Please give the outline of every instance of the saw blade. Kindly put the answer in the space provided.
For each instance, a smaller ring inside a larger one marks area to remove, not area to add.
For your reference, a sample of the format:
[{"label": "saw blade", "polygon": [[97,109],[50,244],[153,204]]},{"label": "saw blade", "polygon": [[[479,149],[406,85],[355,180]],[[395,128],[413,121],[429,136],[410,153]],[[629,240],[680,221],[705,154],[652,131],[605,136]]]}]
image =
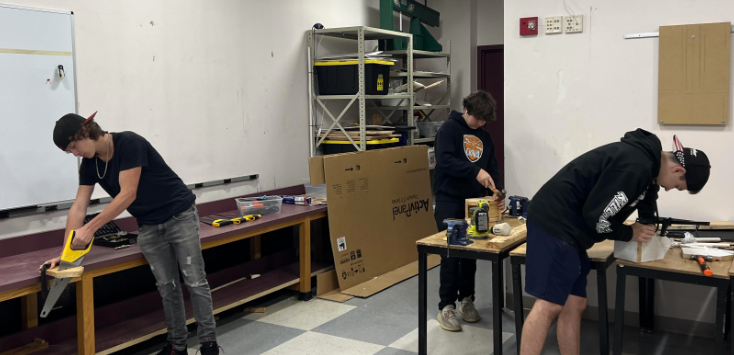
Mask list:
[{"label": "saw blade", "polygon": [[64,278],[62,279],[55,279],[47,297],[42,311],[40,314],[40,318],[46,318],[54,306],[55,306],[56,302],[63,292],[68,284],[72,278]]},{"label": "saw blade", "polygon": [[[46,298],[42,312],[40,314],[40,318],[46,318],[55,305],[61,295],[71,280],[71,278],[56,278],[53,282],[52,286]],[[64,261],[60,262],[58,269],[61,271],[72,268],[80,266],[84,258],[82,257],[71,263],[65,262]],[[45,279],[43,282],[47,282]]]}]

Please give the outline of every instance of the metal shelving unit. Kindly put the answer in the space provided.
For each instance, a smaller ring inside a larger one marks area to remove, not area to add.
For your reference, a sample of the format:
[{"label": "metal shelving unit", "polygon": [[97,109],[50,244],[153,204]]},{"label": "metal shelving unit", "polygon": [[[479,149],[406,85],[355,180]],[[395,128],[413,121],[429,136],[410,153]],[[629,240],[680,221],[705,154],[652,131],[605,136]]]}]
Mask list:
[{"label": "metal shelving unit", "polygon": [[[445,78],[447,87],[446,94],[437,101],[438,104],[429,106],[414,106],[409,110],[408,117],[412,121],[414,111],[429,111],[426,120],[430,120],[430,116],[436,110],[445,109],[448,117],[451,109],[450,95],[451,89],[451,44],[449,40],[443,52],[435,52],[416,50],[412,50],[410,54],[405,50],[384,51],[385,54],[390,54],[394,57],[405,58],[409,55],[414,59],[425,59],[446,58],[447,63],[445,73],[435,73],[417,72],[412,70],[413,65],[406,65],[407,72],[391,72],[390,78],[405,78],[404,82],[413,82],[413,79],[426,79]],[[404,111],[408,108],[404,106],[378,106],[372,103],[370,109],[376,110],[385,117],[388,122],[393,114],[397,111]],[[433,143],[435,138],[414,138],[411,144],[418,144]],[[393,94],[390,98],[396,98]]]},{"label": "metal shelving unit", "polygon": [[[409,104],[403,108],[408,111],[408,124],[413,126],[413,105],[414,107],[412,84],[405,95],[365,95],[365,41],[399,38],[408,38],[407,49],[402,55],[405,59],[406,68],[413,68],[413,34],[368,27],[349,27],[331,29],[311,30],[307,32],[308,40],[309,101],[309,128],[310,156],[315,156],[316,150],[332,130],[338,128],[358,151],[366,151],[366,100],[385,99],[404,99]],[[321,96],[316,94],[314,73],[315,53],[315,41],[318,36],[356,40],[358,49],[358,74],[359,92],[354,95],[337,95]],[[359,144],[352,139],[339,122],[345,113],[355,102],[359,102]],[[314,113],[314,107],[317,103],[331,119],[333,124],[324,132],[322,138],[318,138]],[[336,118],[326,107],[324,102],[329,100],[351,100]],[[413,73],[409,70],[406,77],[409,83],[413,81]],[[413,139],[409,134],[408,145],[413,145]]]}]

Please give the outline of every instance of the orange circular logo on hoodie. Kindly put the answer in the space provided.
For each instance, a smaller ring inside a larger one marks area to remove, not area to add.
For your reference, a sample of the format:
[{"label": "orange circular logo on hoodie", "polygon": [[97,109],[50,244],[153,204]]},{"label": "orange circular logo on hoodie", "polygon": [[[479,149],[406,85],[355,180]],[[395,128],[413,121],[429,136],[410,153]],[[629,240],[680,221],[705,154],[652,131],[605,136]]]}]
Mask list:
[{"label": "orange circular logo on hoodie", "polygon": [[463,146],[466,157],[472,162],[476,162],[481,158],[483,151],[483,142],[477,137],[473,135],[467,135],[464,135]]}]

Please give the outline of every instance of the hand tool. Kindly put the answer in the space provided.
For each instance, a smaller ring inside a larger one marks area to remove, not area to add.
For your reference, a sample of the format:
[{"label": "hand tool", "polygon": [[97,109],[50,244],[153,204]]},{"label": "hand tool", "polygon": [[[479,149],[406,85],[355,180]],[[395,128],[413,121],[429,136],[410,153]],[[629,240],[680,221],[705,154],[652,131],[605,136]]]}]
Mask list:
[{"label": "hand tool", "polygon": [[506,198],[506,194],[504,190],[500,191],[498,189],[494,188],[490,188],[490,189],[494,194],[494,195],[499,202],[499,200],[503,200]]},{"label": "hand tool", "polygon": [[478,200],[478,207],[473,207],[470,209],[471,215],[471,223],[467,231],[467,235],[472,238],[479,239],[483,239],[487,238],[490,230],[489,219],[489,203],[484,200]]},{"label": "hand tool", "polygon": [[714,274],[713,273],[708,266],[707,267],[706,261],[713,261],[713,257],[711,256],[699,255],[692,255],[691,258],[693,260],[697,260],[700,266],[702,271],[705,276],[711,276]]},{"label": "hand tool", "polygon": [[[93,240],[83,249],[76,250],[71,248],[72,243],[75,237],[76,233],[73,229],[66,241],[61,257],[61,261],[57,269],[60,271],[80,266],[85,256],[90,250],[93,244]],[[40,315],[41,318],[46,318],[54,306],[71,279],[70,277],[66,278],[55,278],[52,286],[45,301],[44,306]],[[45,278],[45,273],[42,269],[42,284],[48,282]]]},{"label": "hand tool", "polygon": [[454,245],[465,246],[469,245],[473,243],[467,236],[467,231],[468,225],[465,219],[444,219],[443,224],[449,225],[446,233],[447,247],[447,258],[449,255],[450,245]]}]

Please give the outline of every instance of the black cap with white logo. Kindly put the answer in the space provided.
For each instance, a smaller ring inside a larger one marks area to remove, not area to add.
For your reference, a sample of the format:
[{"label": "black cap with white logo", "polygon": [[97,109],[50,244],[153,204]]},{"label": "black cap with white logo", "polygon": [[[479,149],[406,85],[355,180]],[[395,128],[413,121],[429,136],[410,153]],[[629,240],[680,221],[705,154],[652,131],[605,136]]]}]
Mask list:
[{"label": "black cap with white logo", "polygon": [[682,167],[686,169],[685,177],[687,184],[687,188],[690,193],[695,194],[699,192],[705,185],[709,179],[711,166],[708,157],[703,151],[693,148],[685,148],[674,134],[673,141],[673,146],[674,154]]}]

